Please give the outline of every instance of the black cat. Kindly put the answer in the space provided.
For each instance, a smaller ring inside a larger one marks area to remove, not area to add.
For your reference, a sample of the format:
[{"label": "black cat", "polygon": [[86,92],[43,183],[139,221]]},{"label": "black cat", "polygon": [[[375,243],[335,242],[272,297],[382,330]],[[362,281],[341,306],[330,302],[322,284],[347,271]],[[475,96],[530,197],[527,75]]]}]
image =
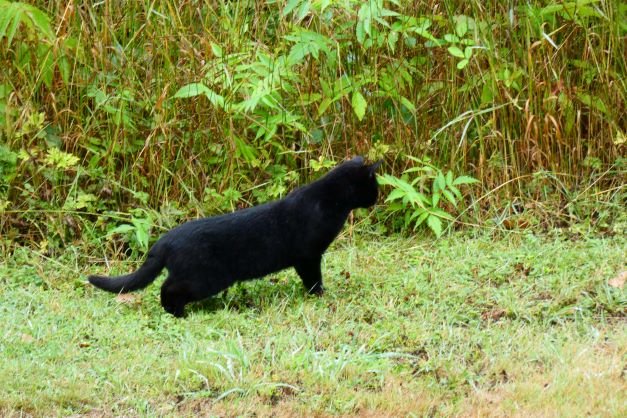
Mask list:
[{"label": "black cat", "polygon": [[112,292],[129,292],[146,287],[155,279],[163,268],[167,268],[169,275],[161,288],[161,303],[166,311],[178,317],[183,316],[185,304],[212,296],[229,287],[235,282],[253,279],[294,266],[309,293],[322,294],[321,256],[340,231],[352,209],[369,207],[375,204],[378,194],[375,171],[382,161],[367,166],[362,157],[356,157],[337,166],[321,178],[290,193],[283,199],[219,216],[189,221],[169,231],[156,242],[149,251],[145,263],[134,273],[113,278],[90,276],[89,281],[97,287]]}]

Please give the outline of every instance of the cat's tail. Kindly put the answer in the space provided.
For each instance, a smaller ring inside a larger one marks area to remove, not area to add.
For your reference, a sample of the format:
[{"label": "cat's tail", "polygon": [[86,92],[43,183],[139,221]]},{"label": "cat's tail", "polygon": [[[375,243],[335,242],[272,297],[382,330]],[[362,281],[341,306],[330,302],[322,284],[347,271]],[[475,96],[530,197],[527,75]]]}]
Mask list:
[{"label": "cat's tail", "polygon": [[157,242],[151,249],[148,254],[146,260],[138,270],[130,274],[113,277],[94,275],[89,276],[88,279],[91,284],[101,289],[115,293],[125,293],[144,288],[155,280],[165,265],[165,258],[162,253],[163,248]]}]

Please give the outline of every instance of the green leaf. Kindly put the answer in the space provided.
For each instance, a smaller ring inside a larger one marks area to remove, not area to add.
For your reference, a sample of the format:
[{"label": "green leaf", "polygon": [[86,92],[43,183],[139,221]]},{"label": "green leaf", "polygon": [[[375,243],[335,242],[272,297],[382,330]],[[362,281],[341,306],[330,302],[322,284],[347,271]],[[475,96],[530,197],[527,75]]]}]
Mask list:
[{"label": "green leaf", "polygon": [[292,47],[288,56],[288,61],[290,65],[296,65],[301,63],[302,61],[311,51],[308,43],[295,43]]},{"label": "green leaf", "polygon": [[446,181],[444,176],[442,172],[440,171],[438,171],[438,173],[436,177],[435,182],[437,185],[438,186],[438,190],[444,190],[446,187]]},{"label": "green leaf", "polygon": [[22,2],[14,2],[0,1],[0,38],[7,37],[7,45],[10,46],[20,24],[24,23],[28,29],[35,29],[41,35],[50,41],[54,40],[54,33],[51,27],[49,17],[42,11],[36,7]]},{"label": "green leaf", "polygon": [[307,15],[310,11],[310,5],[311,7],[310,1],[304,1],[300,6],[296,16],[297,20],[298,21],[302,21]]},{"label": "green leaf", "polygon": [[[365,33],[371,36],[372,36],[372,19],[369,17],[368,17],[363,20],[363,26]],[[363,7],[367,5],[362,6]]]},{"label": "green leaf", "polygon": [[309,105],[321,99],[322,95],[319,93],[305,93],[300,96],[300,103],[305,106]]},{"label": "green leaf", "polygon": [[449,189],[453,192],[458,199],[462,199],[462,195],[458,188],[453,185],[449,185]]},{"label": "green leaf", "polygon": [[53,40],[55,36],[50,24],[50,20],[48,16],[43,12],[37,8],[33,6],[29,6],[27,13],[33,22],[35,26],[44,36],[50,40]]},{"label": "green leaf", "polygon": [[59,71],[62,79],[66,84],[69,82],[71,69],[69,61],[67,57],[66,56],[62,56],[59,60],[57,66],[58,64]]},{"label": "green leaf", "polygon": [[211,48],[213,53],[216,57],[221,58],[223,55],[223,51],[221,46],[215,43],[211,43]]},{"label": "green leaf", "polygon": [[389,174],[383,174],[381,175],[377,175],[377,179],[379,183],[379,184],[397,186],[402,180],[399,179]]},{"label": "green leaf", "polygon": [[481,99],[481,104],[485,104],[492,103],[494,98],[493,85],[491,81],[487,81],[489,82],[484,83],[482,87]]},{"label": "green leaf", "polygon": [[180,88],[173,97],[176,98],[186,98],[193,97],[211,92],[211,91],[208,87],[201,83],[190,83]]},{"label": "green leaf", "polygon": [[410,218],[411,221],[417,217],[424,215],[424,214],[429,215],[429,213],[422,208],[418,208],[412,212]]},{"label": "green leaf", "polygon": [[454,221],[455,218],[451,215],[443,210],[438,208],[430,208],[429,210],[431,214],[440,218],[445,219],[450,221]]},{"label": "green leaf", "polygon": [[215,107],[225,109],[225,101],[224,97],[218,94],[203,84],[201,83],[190,83],[180,88],[177,92],[173,97],[176,98],[186,98],[195,97],[199,95],[205,95],[209,100]]},{"label": "green leaf", "polygon": [[351,103],[354,111],[360,121],[363,120],[367,106],[367,102],[363,96],[359,91],[354,91]]},{"label": "green leaf", "polygon": [[391,201],[393,201],[401,198],[405,196],[406,194],[403,190],[399,189],[393,189],[389,194],[386,199],[386,202]]},{"label": "green leaf", "polygon": [[440,193],[434,193],[432,196],[432,201],[431,203],[433,207],[437,207],[440,200]]},{"label": "green leaf", "polygon": [[257,154],[257,150],[253,147],[249,145],[242,139],[238,137],[233,137],[236,147],[236,155],[244,159],[249,164],[253,162],[256,158]]},{"label": "green leaf", "polygon": [[451,170],[449,170],[446,175],[445,178],[445,182],[447,186],[451,186],[453,181],[453,174]]},{"label": "green leaf", "polygon": [[440,218],[436,216],[432,215],[429,215],[426,220],[429,227],[435,234],[438,237],[440,237],[442,233],[442,222]]},{"label": "green leaf", "polygon": [[132,218],[131,221],[135,228],[135,238],[141,249],[145,251],[148,250],[149,242],[149,233],[152,222],[152,220],[149,216],[148,218]]},{"label": "green leaf", "polygon": [[399,33],[395,31],[392,31],[388,34],[387,41],[388,46],[393,53],[394,53],[396,44],[399,38]]},{"label": "green leaf", "polygon": [[108,231],[107,236],[110,237],[114,234],[125,234],[129,232],[134,230],[135,228],[134,226],[127,224],[122,224]]},{"label": "green leaf", "polygon": [[77,210],[89,208],[98,200],[98,197],[92,194],[88,194],[81,192],[79,192],[78,196],[74,197],[68,197],[63,205],[63,210]]},{"label": "green leaf", "polygon": [[451,192],[447,190],[443,190],[442,192],[444,196],[453,206],[457,208],[457,203],[455,198]]},{"label": "green leaf", "polygon": [[384,8],[382,8],[380,14],[381,16],[388,17],[394,17],[399,16],[401,15],[397,12]]},{"label": "green leaf", "polygon": [[406,212],[404,216],[404,227],[407,228],[411,221],[410,216],[411,218],[411,214],[410,212]]},{"label": "green leaf", "polygon": [[420,215],[414,226],[414,230],[419,226],[429,217],[429,213],[425,211],[425,212],[420,213]]},{"label": "green leaf", "polygon": [[364,25],[362,21],[358,21],[356,25],[356,37],[360,45],[363,45],[365,38],[365,32]]},{"label": "green leaf", "polygon": [[459,37],[462,37],[467,33],[468,29],[468,22],[466,17],[464,16],[460,16],[457,18],[456,27],[456,32]]},{"label": "green leaf", "polygon": [[282,12],[282,15],[285,16],[287,15],[296,8],[299,4],[301,0],[289,0],[286,5]]},{"label": "green leaf", "polygon": [[322,100],[318,108],[318,116],[321,116],[333,102],[333,99],[329,98],[326,98]]},{"label": "green leaf", "polygon": [[454,46],[452,46],[448,48],[447,49],[452,56],[460,58],[465,58],[464,52],[458,47]]},{"label": "green leaf", "polygon": [[463,59],[457,63],[457,68],[461,70],[462,69],[466,67],[469,62],[469,60],[467,59]]},{"label": "green leaf", "polygon": [[586,105],[589,107],[594,108],[598,110],[606,115],[609,115],[607,108],[603,101],[598,97],[594,97],[586,93],[577,93],[577,97]]},{"label": "green leaf", "polygon": [[46,86],[49,88],[51,87],[54,74],[54,59],[53,54],[51,48],[47,47],[42,44],[38,50],[39,59],[40,63],[41,78]]},{"label": "green leaf", "polygon": [[421,203],[428,204],[430,203],[428,199],[423,193],[417,192],[415,194],[415,200],[417,204],[421,205]]},{"label": "green leaf", "polygon": [[333,0],[317,0],[314,4],[315,9],[316,7],[318,12],[323,13],[326,8],[330,6]]},{"label": "green leaf", "polygon": [[7,27],[14,18],[17,13],[16,9],[12,7],[9,2],[0,0],[0,7],[3,11],[0,15],[0,38],[4,37],[6,34]]},{"label": "green leaf", "polygon": [[7,45],[11,45],[14,36],[21,21],[20,13],[16,12],[12,23],[7,34]]},{"label": "green leaf", "polygon": [[477,183],[480,182],[476,179],[472,177],[468,176],[459,176],[453,181],[453,185],[458,186],[456,185]]},{"label": "green leaf", "polygon": [[67,169],[72,168],[76,166],[80,160],[79,158],[71,154],[63,152],[56,148],[50,148],[47,153],[45,160],[44,160],[47,165],[53,166],[59,169]]},{"label": "green leaf", "polygon": [[401,103],[411,112],[414,113],[416,112],[416,108],[414,104],[408,99],[405,97],[401,96],[400,99]]},{"label": "green leaf", "polygon": [[214,106],[218,108],[225,109],[226,107],[225,105],[225,101],[224,97],[220,95],[209,89],[209,90],[206,94],[206,95],[209,100]]}]

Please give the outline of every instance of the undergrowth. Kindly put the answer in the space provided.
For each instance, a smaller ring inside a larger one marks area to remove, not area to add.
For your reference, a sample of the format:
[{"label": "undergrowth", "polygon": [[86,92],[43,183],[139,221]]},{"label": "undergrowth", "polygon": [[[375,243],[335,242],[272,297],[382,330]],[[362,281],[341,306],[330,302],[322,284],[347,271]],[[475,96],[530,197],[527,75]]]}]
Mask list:
[{"label": "undergrowth", "polygon": [[[518,228],[536,220],[516,220],[520,217],[538,218],[537,223],[579,221],[596,217],[594,210],[578,212],[582,200],[597,201],[606,213],[625,201],[625,44],[627,8],[623,2],[597,0],[505,2],[343,0],[237,1],[198,2],[159,0],[154,1],[78,3],[71,1],[0,2],[0,234],[15,243],[61,248],[76,240],[123,234],[132,247],[146,248],[148,228],[154,232],[180,220],[221,212],[278,198],[349,155],[363,154],[372,159],[385,158],[384,172],[397,177],[427,158],[439,171],[477,178],[482,186],[466,189],[458,211],[447,198],[435,205],[453,218],[428,215],[426,223],[437,231],[448,225],[478,224],[496,217]],[[394,230],[409,228],[397,207],[374,218]],[[521,213],[535,204],[531,215]]]}]

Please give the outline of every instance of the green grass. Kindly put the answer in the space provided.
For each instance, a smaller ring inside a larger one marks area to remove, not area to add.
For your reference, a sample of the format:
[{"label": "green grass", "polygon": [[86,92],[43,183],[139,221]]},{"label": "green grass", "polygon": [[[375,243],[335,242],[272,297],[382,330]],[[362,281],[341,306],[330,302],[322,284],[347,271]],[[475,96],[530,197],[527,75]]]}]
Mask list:
[{"label": "green grass", "polygon": [[106,268],[101,255],[72,248],[56,259],[20,246],[3,255],[0,270],[0,412],[3,416],[91,414],[98,416],[215,415],[300,415],[421,416],[425,415],[502,416],[626,416],[625,373],[627,350],[626,291],[608,286],[607,281],[625,269],[626,237],[586,238],[581,236],[520,234],[468,236],[459,234],[435,241],[371,236],[364,233],[354,236],[342,235],[325,258],[324,271],[328,292],[320,298],[306,296],[294,272],[288,271],[230,289],[226,294],[192,306],[186,319],[178,320],[164,313],[158,303],[159,286],[154,285],[125,302],[89,286],[83,281],[89,272],[121,272],[136,268],[136,262],[112,261]]}]

